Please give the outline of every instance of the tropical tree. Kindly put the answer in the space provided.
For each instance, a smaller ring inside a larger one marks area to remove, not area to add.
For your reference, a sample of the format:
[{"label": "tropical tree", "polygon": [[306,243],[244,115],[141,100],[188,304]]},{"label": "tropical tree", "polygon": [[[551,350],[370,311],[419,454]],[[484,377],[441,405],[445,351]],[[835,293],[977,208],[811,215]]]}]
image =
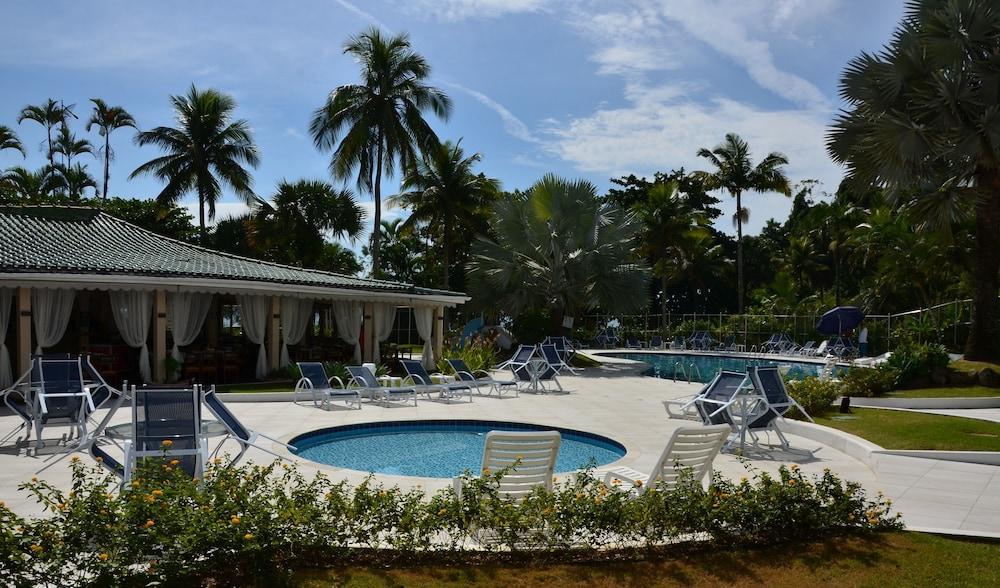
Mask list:
[{"label": "tropical tree", "polygon": [[401,193],[389,199],[389,203],[409,209],[412,213],[402,224],[402,230],[412,230],[419,223],[426,223],[431,231],[438,235],[439,253],[443,269],[440,287],[448,291],[451,283],[453,252],[460,248],[467,248],[472,236],[486,232],[488,207],[498,195],[500,187],[499,181],[474,172],[474,167],[481,159],[479,152],[466,156],[459,142],[455,143],[448,142],[424,152],[423,156],[406,169],[401,186]]},{"label": "tropical tree", "polygon": [[21,142],[14,131],[10,128],[0,124],[0,151],[7,149],[13,149],[21,152],[22,156],[26,156],[26,152]]},{"label": "tropical tree", "polygon": [[151,174],[167,183],[157,197],[162,204],[174,203],[186,192],[195,191],[198,197],[200,234],[203,242],[206,237],[206,207],[208,220],[214,219],[216,203],[222,192],[222,186],[226,185],[248,204],[258,201],[252,190],[252,177],[244,166],[256,168],[259,163],[259,157],[248,122],[242,119],[232,120],[236,105],[232,97],[212,89],[200,91],[193,84],[185,96],[170,96],[178,124],[177,128],[162,126],[138,133],[135,140],[139,146],[156,145],[168,153],[142,164],[129,177]]},{"label": "tropical tree", "polygon": [[68,169],[72,167],[72,157],[87,154],[94,155],[93,147],[89,140],[85,139],[78,139],[75,134],[70,131],[68,125],[62,124],[59,130],[52,145],[52,150],[54,154],[60,154],[63,158],[62,165]]},{"label": "tropical tree", "polygon": [[322,269],[320,262],[327,253],[328,238],[340,238],[357,239],[364,230],[365,212],[356,202],[350,190],[337,190],[327,182],[310,180],[301,180],[294,182],[281,181],[270,201],[261,201],[256,206],[250,222],[250,241],[264,259]]},{"label": "tropical tree", "polygon": [[87,126],[88,133],[94,126],[98,127],[99,134],[104,140],[102,151],[104,158],[104,169],[102,197],[108,198],[109,170],[109,165],[114,156],[110,141],[110,135],[114,130],[127,127],[138,128],[132,115],[120,106],[108,106],[101,98],[92,98],[91,102],[95,105]]},{"label": "tropical tree", "polygon": [[19,124],[25,120],[33,121],[45,127],[47,135],[46,151],[50,166],[54,166],[55,162],[53,149],[52,130],[55,126],[64,124],[68,116],[72,115],[72,105],[68,107],[50,98],[40,105],[28,105],[22,108],[17,120]]},{"label": "tropical tree", "polygon": [[859,185],[885,188],[890,204],[911,207],[928,226],[945,233],[952,224],[974,214],[975,224],[973,315],[964,355],[973,360],[1000,360],[1000,307],[997,296],[1000,285],[1000,154],[1000,69],[996,66],[1000,48],[1000,14],[993,0],[911,0],[891,42],[876,54],[863,53],[849,62],[841,81],[841,95],[849,107],[836,119],[828,137],[828,150],[835,160],[846,165],[851,179]]},{"label": "tropical tree", "polygon": [[[382,220],[379,224],[382,266],[381,275],[385,278],[400,282],[422,285],[425,266],[425,258],[419,232],[402,230],[403,219],[394,219],[390,221]],[[362,252],[366,257],[371,255],[370,246],[363,246]]]},{"label": "tropical tree", "polygon": [[339,243],[335,242],[325,242],[322,253],[316,265],[317,268],[327,271],[339,273],[347,275],[357,275],[363,270],[363,266],[353,251]]},{"label": "tropical tree", "polygon": [[492,225],[496,239],[481,237],[474,245],[468,268],[470,286],[480,299],[513,316],[532,311],[546,311],[550,314],[553,332],[562,333],[563,317],[598,308],[610,312],[628,312],[646,308],[649,270],[638,255],[637,242],[644,226],[635,215],[597,196],[595,185],[583,180],[570,181],[548,174],[523,194],[516,194],[495,203]]},{"label": "tropical tree", "polygon": [[748,144],[736,133],[728,133],[723,142],[711,150],[703,148],[698,151],[698,156],[708,159],[716,169],[712,172],[695,172],[696,176],[702,180],[706,190],[725,189],[736,199],[736,212],[734,216],[734,223],[737,229],[737,290],[738,310],[742,314],[744,305],[743,242],[742,226],[748,219],[749,210],[742,205],[742,195],[746,192],[777,192],[787,196],[791,196],[791,185],[782,168],[789,162],[784,155],[774,152],[770,153],[755,166],[752,162]]},{"label": "tropical tree", "polygon": [[[438,145],[438,138],[423,116],[427,110],[444,119],[450,114],[451,101],[443,92],[425,83],[431,70],[424,58],[412,50],[408,36],[404,34],[387,38],[375,27],[347,41],[344,52],[360,62],[362,83],[340,86],[331,92],[325,104],[314,113],[309,130],[320,151],[333,151],[330,168],[335,177],[347,179],[356,172],[358,188],[371,193],[374,201],[374,227],[381,227],[381,182],[383,174],[393,174],[397,168],[406,169],[415,161],[417,150],[429,151]],[[375,230],[371,238],[372,273],[380,276],[380,231]]]},{"label": "tropical tree", "polygon": [[53,168],[45,167],[35,172],[19,166],[15,166],[4,171],[0,176],[0,184],[4,187],[5,191],[22,203],[39,203],[51,196],[54,191],[58,190],[64,186],[63,179]]},{"label": "tropical tree", "polygon": [[680,185],[677,180],[666,180],[650,187],[646,199],[638,200],[631,208],[644,227],[640,240],[640,251],[652,265],[653,273],[661,279],[661,304],[662,320],[666,320],[668,307],[667,290],[678,267],[675,262],[689,253],[685,248],[696,246],[711,246],[708,242],[694,238],[701,235],[708,235],[708,217],[703,213],[695,210],[679,191]]},{"label": "tropical tree", "polygon": [[54,174],[59,178],[59,186],[72,201],[79,200],[83,195],[83,191],[87,188],[94,188],[96,196],[97,184],[87,170],[86,166],[77,163],[72,166],[68,166],[64,164],[57,164],[53,170]]}]

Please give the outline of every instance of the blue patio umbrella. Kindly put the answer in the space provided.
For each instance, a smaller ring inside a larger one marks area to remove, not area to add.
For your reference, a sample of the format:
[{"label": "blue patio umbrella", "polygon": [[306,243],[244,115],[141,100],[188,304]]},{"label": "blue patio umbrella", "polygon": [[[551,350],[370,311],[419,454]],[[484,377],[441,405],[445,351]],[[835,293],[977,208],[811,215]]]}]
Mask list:
[{"label": "blue patio umbrella", "polygon": [[840,335],[846,331],[854,328],[865,318],[865,314],[861,310],[856,307],[850,306],[840,306],[832,309],[823,314],[816,325],[816,329],[820,334],[833,336]]}]

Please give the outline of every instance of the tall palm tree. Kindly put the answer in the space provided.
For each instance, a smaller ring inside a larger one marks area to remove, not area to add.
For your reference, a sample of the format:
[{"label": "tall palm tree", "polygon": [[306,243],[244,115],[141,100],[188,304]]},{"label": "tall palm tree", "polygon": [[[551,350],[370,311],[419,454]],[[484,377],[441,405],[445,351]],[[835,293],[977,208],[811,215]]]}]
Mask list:
[{"label": "tall palm tree", "polygon": [[68,169],[72,167],[72,160],[74,156],[87,154],[94,155],[93,145],[86,139],[78,139],[75,134],[70,131],[68,125],[62,124],[56,136],[52,146],[52,150],[54,154],[60,154],[63,158],[62,165]]},{"label": "tall palm tree", "polygon": [[162,126],[138,133],[135,140],[139,146],[156,145],[168,153],[144,163],[131,173],[130,178],[149,173],[166,182],[157,199],[164,204],[176,202],[186,192],[195,191],[198,195],[200,236],[203,243],[206,237],[206,207],[208,219],[214,219],[216,202],[221,195],[223,183],[249,204],[257,201],[252,189],[252,178],[244,165],[254,168],[259,164],[259,157],[248,122],[242,119],[232,120],[236,104],[232,97],[212,89],[200,91],[193,84],[185,96],[170,96],[178,124],[178,128]]},{"label": "tall palm tree", "polygon": [[13,149],[21,152],[22,156],[26,156],[26,152],[21,142],[14,131],[10,128],[0,124],[0,151],[7,149]]},{"label": "tall palm tree", "polygon": [[569,181],[548,174],[526,193],[515,193],[495,204],[492,224],[496,240],[481,237],[475,244],[468,268],[471,291],[513,317],[530,310],[548,310],[551,314],[553,332],[557,334],[563,331],[563,317],[598,308],[610,312],[627,312],[645,308],[649,270],[638,256],[637,241],[644,226],[635,215],[597,196],[595,185],[583,180]]},{"label": "tall palm tree", "polygon": [[99,131],[100,136],[104,138],[103,154],[104,158],[104,169],[102,197],[106,199],[108,195],[109,173],[109,165],[114,156],[110,143],[110,135],[114,130],[127,127],[138,129],[133,116],[120,106],[109,106],[101,99],[92,97],[91,102],[95,105],[87,126],[88,133],[96,125]]},{"label": "tall palm tree", "polygon": [[698,156],[708,159],[716,169],[712,172],[694,172],[703,181],[706,190],[726,189],[736,200],[736,211],[734,218],[737,230],[737,253],[738,311],[742,314],[744,306],[743,245],[742,226],[748,217],[749,210],[742,205],[742,196],[744,192],[777,192],[787,196],[791,196],[791,185],[782,168],[789,162],[784,155],[774,152],[768,154],[761,162],[754,166],[752,162],[748,144],[736,133],[728,133],[723,142],[711,150],[703,148],[698,151]]},{"label": "tall palm tree", "polygon": [[309,131],[320,151],[333,151],[330,168],[335,177],[345,179],[357,172],[359,189],[371,192],[374,202],[374,227],[371,242],[373,275],[380,274],[380,252],[381,182],[383,174],[393,174],[398,166],[405,170],[415,159],[417,150],[429,150],[438,144],[438,138],[422,114],[428,110],[445,120],[451,112],[451,101],[443,92],[425,83],[431,70],[424,58],[412,50],[408,35],[403,34],[387,38],[375,27],[347,41],[344,52],[360,62],[362,83],[340,86],[331,92],[325,104],[314,112]]},{"label": "tall palm tree", "polygon": [[97,183],[89,173],[85,167],[78,162],[72,166],[68,166],[63,164],[57,164],[52,172],[59,178],[59,187],[65,190],[67,196],[72,200],[78,200],[83,194],[84,189],[93,187],[96,193],[97,187]]},{"label": "tall palm tree", "polygon": [[65,123],[67,116],[71,115],[73,106],[66,106],[50,98],[40,105],[28,105],[22,108],[17,120],[19,124],[25,120],[33,121],[45,127],[47,134],[46,151],[50,166],[54,166],[55,162],[53,149],[52,130],[55,126]]},{"label": "tall palm tree", "polygon": [[995,57],[1000,50],[1000,12],[992,0],[910,0],[902,21],[888,44],[878,54],[863,53],[849,62],[841,80],[841,95],[849,106],[835,121],[828,137],[828,151],[837,162],[846,164],[851,179],[858,184],[884,188],[893,207],[910,207],[927,227],[947,235],[949,226],[967,216],[974,216],[975,229],[972,320],[964,355],[971,360],[1000,361],[1000,306],[996,297],[1000,286],[1000,154],[996,108],[1000,78]]},{"label": "tall palm tree", "polygon": [[15,166],[0,173],[0,184],[15,197],[24,203],[39,203],[51,196],[53,192],[64,186],[62,177],[54,171],[54,168],[45,167],[37,171],[32,171],[20,166]]},{"label": "tall palm tree", "polygon": [[459,141],[455,143],[447,142],[436,148],[432,148],[405,170],[401,186],[402,193],[390,198],[389,203],[410,209],[411,213],[403,224],[403,230],[412,230],[417,223],[425,223],[436,233],[440,235],[440,256],[443,267],[441,287],[446,290],[450,288],[451,252],[458,246],[467,246],[469,238],[455,239],[456,230],[464,237],[486,231],[488,207],[499,193],[500,186],[499,181],[474,172],[474,167],[481,159],[479,152],[466,157]]}]

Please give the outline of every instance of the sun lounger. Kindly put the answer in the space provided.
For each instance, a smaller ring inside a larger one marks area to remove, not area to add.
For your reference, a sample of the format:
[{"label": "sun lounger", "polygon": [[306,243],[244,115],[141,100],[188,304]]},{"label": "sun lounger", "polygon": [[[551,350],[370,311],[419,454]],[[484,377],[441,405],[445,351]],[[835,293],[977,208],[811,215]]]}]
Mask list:
[{"label": "sun lounger", "polygon": [[[491,431],[486,434],[482,465],[482,475],[510,468],[500,480],[499,490],[501,494],[516,500],[522,499],[539,487],[551,492],[553,485],[553,478],[561,440],[560,434],[556,431],[533,431],[525,432]],[[453,483],[456,494],[461,497],[463,486],[463,478],[456,478]]]},{"label": "sun lounger", "polygon": [[651,489],[672,490],[685,471],[690,471],[694,481],[699,483],[710,474],[713,461],[731,433],[729,425],[714,425],[712,426],[683,427],[674,431],[654,467],[649,474],[625,467],[616,468],[607,472],[604,479],[605,485],[612,485],[616,480],[634,488],[636,492],[640,494]]}]

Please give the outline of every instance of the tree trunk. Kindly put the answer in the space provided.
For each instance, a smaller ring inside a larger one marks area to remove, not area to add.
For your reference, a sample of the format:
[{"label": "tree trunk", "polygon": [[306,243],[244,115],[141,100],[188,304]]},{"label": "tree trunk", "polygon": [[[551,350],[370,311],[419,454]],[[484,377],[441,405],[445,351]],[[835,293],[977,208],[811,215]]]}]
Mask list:
[{"label": "tree trunk", "polygon": [[839,244],[834,250],[834,258],[835,302],[835,306],[840,307],[841,298],[840,281]]},{"label": "tree trunk", "polygon": [[1000,224],[1000,173],[980,171],[978,184],[984,192],[976,207],[974,262],[974,287],[971,326],[965,350],[965,359],[981,361],[1000,361],[1000,309],[998,303],[998,290],[1000,286]]},{"label": "tree trunk", "polygon": [[565,315],[565,309],[556,307],[552,311],[551,318],[552,330],[553,336],[563,336],[564,334],[563,320]]},{"label": "tree trunk", "polygon": [[741,192],[736,192],[737,236],[737,261],[738,283],[738,313],[743,315],[744,305],[744,290],[743,257],[742,224]]},{"label": "tree trunk", "polygon": [[666,275],[661,275],[661,329],[665,335],[666,328],[667,306],[666,292],[668,284],[668,279]]},{"label": "tree trunk", "polygon": [[105,137],[105,145],[104,168],[103,198],[107,199],[108,194],[109,172],[110,147],[109,146],[109,132],[106,132]]},{"label": "tree trunk", "polygon": [[54,167],[54,153],[52,149],[51,129],[51,125],[47,125],[47,138],[48,156],[50,167]]},{"label": "tree trunk", "polygon": [[199,210],[199,236],[200,244],[204,246],[205,245],[207,233],[206,234],[205,213],[205,200],[202,188],[199,186],[198,192]]},{"label": "tree trunk", "polygon": [[383,161],[383,150],[381,137],[379,136],[379,143],[377,149],[376,174],[374,182],[374,190],[373,194],[374,206],[374,225],[372,237],[372,276],[376,278],[380,277],[380,234],[381,212],[381,180]]},{"label": "tree trunk", "polygon": [[446,214],[443,224],[443,236],[442,259],[444,267],[442,286],[443,290],[450,290],[450,258],[449,253],[451,233],[450,225]]}]

